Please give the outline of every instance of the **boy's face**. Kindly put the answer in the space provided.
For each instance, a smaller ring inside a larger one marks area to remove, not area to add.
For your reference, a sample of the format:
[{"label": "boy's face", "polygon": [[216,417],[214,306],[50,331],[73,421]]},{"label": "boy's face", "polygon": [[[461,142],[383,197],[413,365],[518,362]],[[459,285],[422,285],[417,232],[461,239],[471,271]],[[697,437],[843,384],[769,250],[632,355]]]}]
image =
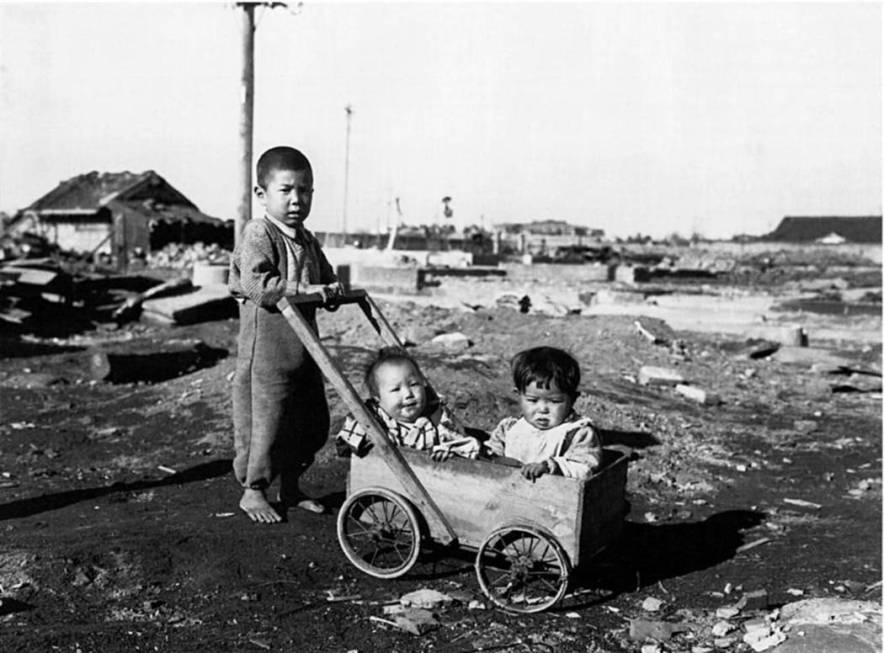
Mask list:
[{"label": "boy's face", "polygon": [[380,406],[385,412],[397,421],[409,423],[415,422],[422,415],[426,402],[426,391],[423,380],[413,365],[406,361],[392,361],[380,365],[375,371],[375,384],[377,388],[377,399]]},{"label": "boy's face", "polygon": [[255,193],[269,215],[286,225],[292,227],[300,226],[309,215],[312,203],[313,185],[312,173],[308,170],[275,169],[271,171],[267,179],[266,188],[255,186]]},{"label": "boy's face", "polygon": [[550,383],[548,387],[539,386],[537,381],[532,381],[519,396],[520,409],[527,422],[537,429],[546,430],[559,425],[569,416],[574,402],[571,396],[561,391],[554,383]]}]

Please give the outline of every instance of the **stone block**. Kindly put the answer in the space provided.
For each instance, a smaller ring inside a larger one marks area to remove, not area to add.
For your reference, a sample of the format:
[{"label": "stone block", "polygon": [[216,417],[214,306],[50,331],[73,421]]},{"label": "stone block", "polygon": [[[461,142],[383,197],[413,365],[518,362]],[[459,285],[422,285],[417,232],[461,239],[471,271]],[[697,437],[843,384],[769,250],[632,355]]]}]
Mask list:
[{"label": "stone block", "polygon": [[650,280],[650,273],[647,267],[641,266],[621,266],[616,267],[615,276],[615,280],[624,283],[633,284],[647,282]]},{"label": "stone block", "polygon": [[679,384],[683,384],[685,380],[683,376],[677,371],[672,369],[652,366],[644,366],[640,369],[638,380],[641,385],[677,386]]},{"label": "stone block", "polygon": [[683,384],[677,384],[676,391],[687,398],[700,404],[707,405],[717,405],[721,403],[720,397],[716,394],[695,386]]}]

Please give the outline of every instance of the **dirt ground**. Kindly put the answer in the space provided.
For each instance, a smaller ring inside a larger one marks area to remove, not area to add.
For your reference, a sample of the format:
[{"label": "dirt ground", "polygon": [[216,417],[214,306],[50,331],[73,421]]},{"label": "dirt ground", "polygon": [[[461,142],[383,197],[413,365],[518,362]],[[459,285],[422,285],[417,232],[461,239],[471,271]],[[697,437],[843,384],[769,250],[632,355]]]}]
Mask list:
[{"label": "dirt ground", "polygon": [[[568,348],[582,363],[584,378],[578,408],[595,419],[607,444],[633,448],[628,485],[631,508],[619,544],[582,569],[563,607],[537,616],[514,616],[484,606],[470,555],[454,550],[427,549],[414,570],[401,579],[384,581],[363,575],[346,561],[335,536],[335,511],[343,503],[347,464],[328,443],[307,476],[306,489],[332,508],[326,516],[291,510],[282,525],[254,525],[235,508],[240,493],[230,471],[232,452],[230,389],[237,322],[230,319],[176,328],[134,323],[118,329],[92,329],[62,338],[6,336],[0,340],[0,647],[4,651],[555,651],[639,651],[642,642],[629,639],[630,620],[649,616],[642,606],[649,596],[664,602],[653,618],[688,625],[660,650],[685,651],[709,641],[716,608],[733,604],[745,593],[766,589],[770,608],[801,598],[836,597],[881,601],[881,377],[861,374],[877,384],[877,392],[846,391],[848,377],[770,358],[749,359],[745,337],[679,331],[680,346],[653,345],[636,331],[633,316],[524,314],[510,307],[448,308],[428,302],[378,301],[394,328],[419,344],[412,350],[433,384],[468,425],[488,430],[517,408],[506,365],[516,350],[542,343]],[[93,346],[157,348],[199,340],[210,354],[191,367],[141,381],[112,383],[90,381],[89,356]],[[319,316],[323,342],[354,381],[379,341],[354,306]],[[460,596],[462,600],[438,612],[439,627],[419,637],[381,623],[383,605],[422,587]],[[677,369],[693,384],[719,394],[721,405],[699,406],[669,388],[638,385],[636,379],[644,364]],[[881,338],[874,342],[847,340],[813,343],[854,362],[857,369],[880,372]],[[455,351],[428,342],[438,332],[466,333],[472,345]],[[329,387],[333,432],[347,409]],[[736,638],[729,650],[750,650]]]}]

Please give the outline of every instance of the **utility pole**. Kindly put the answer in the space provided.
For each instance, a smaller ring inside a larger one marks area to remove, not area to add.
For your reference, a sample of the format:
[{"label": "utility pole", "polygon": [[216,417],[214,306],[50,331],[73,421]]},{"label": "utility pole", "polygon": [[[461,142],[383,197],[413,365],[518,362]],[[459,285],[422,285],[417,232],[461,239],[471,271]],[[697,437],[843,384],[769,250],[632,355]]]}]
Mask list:
[{"label": "utility pole", "polygon": [[345,108],[346,116],[346,134],[345,157],[344,192],[342,219],[342,230],[344,237],[345,245],[348,227],[347,221],[348,203],[349,167],[350,137],[351,125],[352,107],[349,103]]},{"label": "utility pole", "polygon": [[240,243],[241,235],[246,223],[251,219],[252,199],[253,116],[254,92],[254,64],[255,2],[240,2],[236,5],[243,10],[241,26],[242,46],[241,95],[241,107],[239,131],[240,141],[240,168],[238,177],[239,205],[235,220],[235,232],[234,237],[236,246]]},{"label": "utility pole", "polygon": [[255,9],[258,5],[272,9],[278,7],[287,8],[286,3],[273,1],[245,1],[235,2],[237,8],[243,9],[241,25],[242,68],[241,75],[241,108],[239,132],[240,140],[240,169],[238,177],[239,205],[235,220],[234,243],[239,244],[245,224],[251,219],[252,199],[253,118],[254,112],[254,37],[256,28],[255,19]]}]

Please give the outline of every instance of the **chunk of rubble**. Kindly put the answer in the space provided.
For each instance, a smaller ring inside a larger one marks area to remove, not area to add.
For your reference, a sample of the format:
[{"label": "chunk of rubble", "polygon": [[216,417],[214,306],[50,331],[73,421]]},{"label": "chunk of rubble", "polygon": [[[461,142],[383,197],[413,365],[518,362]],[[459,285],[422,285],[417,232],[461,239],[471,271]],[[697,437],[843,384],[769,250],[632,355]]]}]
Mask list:
[{"label": "chunk of rubble", "polygon": [[759,589],[744,593],[735,606],[742,610],[767,610],[769,606],[769,598],[767,590],[763,589]]},{"label": "chunk of rubble", "polygon": [[721,402],[719,395],[699,387],[686,384],[678,384],[675,388],[678,393],[693,401],[703,405],[719,405]]},{"label": "chunk of rubble", "polygon": [[472,343],[466,335],[460,332],[446,333],[440,334],[432,338],[431,344],[437,345],[449,350],[464,350],[470,347]]},{"label": "chunk of rubble", "polygon": [[684,377],[677,371],[670,368],[657,367],[653,366],[644,366],[639,370],[638,384],[645,385],[676,386],[685,382]]},{"label": "chunk of rubble", "polygon": [[642,604],[642,609],[648,612],[654,612],[659,611],[663,604],[663,601],[654,597],[647,597]]},{"label": "chunk of rubble", "polygon": [[423,588],[404,595],[400,597],[400,604],[405,607],[421,608],[426,609],[435,609],[449,605],[453,602],[453,598],[447,594],[438,591],[433,589]]},{"label": "chunk of rubble", "polygon": [[629,629],[629,638],[634,641],[641,641],[649,639],[653,639],[659,641],[667,641],[676,633],[689,630],[688,625],[656,620],[631,619]]},{"label": "chunk of rubble", "polygon": [[392,622],[395,626],[404,631],[419,636],[438,628],[441,624],[429,610],[421,608],[402,608],[402,610],[393,614]]},{"label": "chunk of rubble", "polygon": [[726,620],[720,620],[714,624],[711,630],[713,636],[717,638],[725,636],[734,631],[737,626]]},{"label": "chunk of rubble", "polygon": [[675,340],[675,333],[671,327],[663,320],[656,318],[641,317],[635,320],[634,324],[639,334],[653,344],[667,345]]}]

